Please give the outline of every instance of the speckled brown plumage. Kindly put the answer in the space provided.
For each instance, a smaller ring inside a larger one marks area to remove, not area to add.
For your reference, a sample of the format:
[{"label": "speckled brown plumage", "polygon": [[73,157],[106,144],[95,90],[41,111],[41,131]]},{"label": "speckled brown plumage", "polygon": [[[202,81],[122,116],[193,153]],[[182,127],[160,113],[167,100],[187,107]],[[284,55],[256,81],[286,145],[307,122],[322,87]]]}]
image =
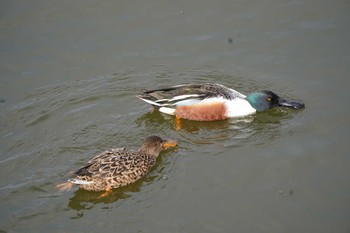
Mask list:
[{"label": "speckled brown plumage", "polygon": [[148,173],[155,164],[160,151],[165,148],[176,145],[175,140],[164,140],[156,136],[149,136],[138,150],[131,150],[124,148],[111,149],[103,152],[87,162],[87,163],[76,171],[76,177],[68,180],[68,182],[57,186],[60,190],[69,190],[72,184],[76,184],[81,188],[86,190],[97,191],[110,190],[133,183]]}]

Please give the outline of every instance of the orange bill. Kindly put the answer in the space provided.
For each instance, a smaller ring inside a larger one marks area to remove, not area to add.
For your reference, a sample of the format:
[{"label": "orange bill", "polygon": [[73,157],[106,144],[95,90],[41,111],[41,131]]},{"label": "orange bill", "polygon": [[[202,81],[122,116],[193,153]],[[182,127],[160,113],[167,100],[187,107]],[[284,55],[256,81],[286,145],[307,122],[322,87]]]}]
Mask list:
[{"label": "orange bill", "polygon": [[171,139],[165,139],[163,142],[163,149],[167,149],[167,148],[176,146],[178,144],[177,140]]}]

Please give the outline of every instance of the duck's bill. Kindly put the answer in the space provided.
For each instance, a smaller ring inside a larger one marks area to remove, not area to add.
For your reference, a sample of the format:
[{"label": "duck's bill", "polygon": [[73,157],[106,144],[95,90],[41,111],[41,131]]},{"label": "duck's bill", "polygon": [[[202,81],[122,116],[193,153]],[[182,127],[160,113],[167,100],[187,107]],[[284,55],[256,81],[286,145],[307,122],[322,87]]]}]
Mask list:
[{"label": "duck's bill", "polygon": [[283,107],[285,107],[297,110],[305,107],[305,104],[304,103],[292,100],[282,99],[284,98],[279,98],[279,101],[278,106]]},{"label": "duck's bill", "polygon": [[178,143],[176,140],[172,139],[165,139],[163,142],[163,149],[165,149],[176,146]]}]

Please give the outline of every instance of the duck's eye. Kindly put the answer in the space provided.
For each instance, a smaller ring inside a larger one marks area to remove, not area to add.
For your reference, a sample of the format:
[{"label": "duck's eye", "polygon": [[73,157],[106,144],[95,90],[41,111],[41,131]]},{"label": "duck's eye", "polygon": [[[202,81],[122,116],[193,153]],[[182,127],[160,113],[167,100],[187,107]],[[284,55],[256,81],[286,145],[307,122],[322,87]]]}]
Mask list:
[{"label": "duck's eye", "polygon": [[268,97],[266,100],[270,102],[272,99],[273,98]]}]

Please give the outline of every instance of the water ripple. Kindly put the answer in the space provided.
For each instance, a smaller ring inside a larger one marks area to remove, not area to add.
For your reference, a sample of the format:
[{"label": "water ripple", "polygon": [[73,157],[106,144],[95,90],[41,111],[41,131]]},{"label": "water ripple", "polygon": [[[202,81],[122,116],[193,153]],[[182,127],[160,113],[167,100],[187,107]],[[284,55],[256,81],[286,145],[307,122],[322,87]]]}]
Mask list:
[{"label": "water ripple", "polygon": [[[19,196],[22,189],[36,196],[38,191],[47,193],[39,195],[41,199],[72,195],[67,206],[77,212],[72,218],[80,218],[87,211],[94,208],[98,203],[110,203],[125,200],[138,194],[134,201],[148,199],[164,189],[178,171],[179,165],[198,156],[219,156],[236,147],[252,146],[273,143],[278,137],[298,131],[303,117],[303,111],[294,112],[291,110],[275,109],[248,117],[211,122],[199,122],[183,120],[181,130],[176,130],[174,117],[149,111],[149,107],[135,97],[143,89],[169,86],[184,83],[197,83],[212,82],[224,84],[245,94],[251,91],[271,88],[278,93],[286,93],[286,97],[293,98],[295,93],[283,87],[269,83],[259,82],[241,77],[226,75],[209,69],[205,71],[195,68],[177,72],[168,72],[162,66],[148,72],[136,72],[130,69],[85,80],[68,81],[38,88],[29,93],[17,104],[8,108],[5,128],[1,130],[6,147],[0,159],[0,164],[10,181],[2,185],[3,192],[16,192]],[[139,182],[114,192],[108,199],[96,201],[96,195],[85,191],[79,190],[72,194],[58,194],[53,191],[54,184],[67,179],[70,171],[74,170],[96,154],[108,148],[121,147],[137,148],[145,137],[151,134],[175,138],[180,141],[177,150],[163,153],[151,173]],[[10,172],[16,167],[21,167],[21,173]]]}]

